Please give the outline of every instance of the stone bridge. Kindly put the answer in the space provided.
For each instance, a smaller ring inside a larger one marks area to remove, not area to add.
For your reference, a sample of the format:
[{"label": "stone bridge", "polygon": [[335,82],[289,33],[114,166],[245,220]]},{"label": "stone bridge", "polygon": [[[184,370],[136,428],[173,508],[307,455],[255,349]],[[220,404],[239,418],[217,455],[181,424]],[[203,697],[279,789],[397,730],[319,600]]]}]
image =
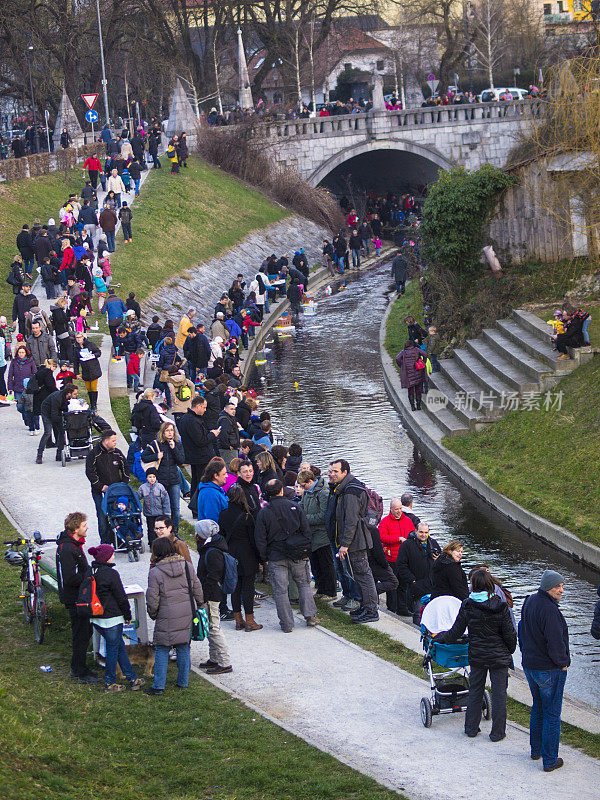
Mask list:
[{"label": "stone bridge", "polygon": [[290,120],[260,124],[258,131],[261,141],[270,151],[278,164],[294,167],[311,185],[316,186],[327,178],[329,183],[335,170],[360,171],[369,178],[378,173],[395,172],[410,183],[424,184],[436,178],[439,170],[459,164],[473,171],[486,162],[500,167],[505,164],[510,151],[523,135],[527,134],[541,110],[540,100],[436,107],[389,111],[385,110],[357,114],[310,119]]}]

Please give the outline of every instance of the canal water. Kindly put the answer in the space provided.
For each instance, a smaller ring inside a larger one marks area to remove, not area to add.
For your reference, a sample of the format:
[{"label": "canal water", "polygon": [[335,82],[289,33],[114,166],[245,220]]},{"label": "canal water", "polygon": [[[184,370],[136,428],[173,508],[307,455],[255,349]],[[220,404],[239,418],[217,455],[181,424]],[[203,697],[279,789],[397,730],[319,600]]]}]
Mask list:
[{"label": "canal water", "polygon": [[390,498],[409,490],[415,495],[414,511],[429,524],[431,535],[443,544],[456,537],[464,543],[463,563],[467,572],[472,564],[485,562],[513,593],[518,620],[523,599],[538,587],[541,574],[546,567],[558,570],[565,576],[565,591],[561,606],[569,626],[572,662],[566,692],[600,709],[600,644],[589,634],[599,576],[510,525],[488,509],[469,500],[445,475],[429,463],[402,428],[401,419],[388,400],[383,384],[379,347],[379,326],[387,304],[390,283],[389,265],[350,280],[344,290],[332,283],[333,294],[329,297],[320,292],[317,316],[302,318],[295,333],[289,337],[274,337],[266,363],[254,377],[262,397],[261,406],[270,410],[274,427],[283,433],[287,444],[298,442],[303,446],[304,458],[324,469],[335,456],[348,459],[353,473],[384,497],[386,514]]}]

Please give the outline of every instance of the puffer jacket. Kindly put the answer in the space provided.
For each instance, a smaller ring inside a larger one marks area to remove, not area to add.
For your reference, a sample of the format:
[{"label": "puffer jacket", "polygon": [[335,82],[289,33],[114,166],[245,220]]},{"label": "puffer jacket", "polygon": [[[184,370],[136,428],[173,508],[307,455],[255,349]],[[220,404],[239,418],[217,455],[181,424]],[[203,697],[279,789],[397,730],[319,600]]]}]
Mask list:
[{"label": "puffer jacket", "polygon": [[156,440],[148,445],[141,455],[141,461],[144,463],[150,463],[156,460],[158,452],[162,452],[163,455],[157,468],[157,478],[159,483],[166,487],[177,485],[181,482],[178,469],[184,462],[184,452],[183,447],[180,441],[175,441],[173,449],[167,442],[160,443]]},{"label": "puffer jacket", "polygon": [[418,347],[411,346],[404,349],[397,355],[395,360],[401,371],[401,388],[409,388],[421,384],[425,378],[426,374],[426,369],[422,369],[418,370],[415,365],[419,358],[424,359],[425,353]]},{"label": "puffer jacket", "polygon": [[336,500],[335,513],[335,535],[334,540],[336,547],[344,546],[353,552],[370,549],[373,543],[371,534],[366,522],[366,517],[368,505],[368,497],[365,486],[350,473],[334,487],[333,493]]},{"label": "puffer jacket", "polygon": [[416,532],[412,531],[400,546],[396,563],[396,573],[402,585],[409,588],[413,597],[421,596],[432,591],[433,586],[432,575],[433,565],[435,561],[434,556],[439,555],[441,550],[436,540],[429,536],[424,545],[418,540]]},{"label": "puffer jacket", "polygon": [[482,602],[469,597],[463,601],[457,617],[451,629],[436,636],[436,642],[445,643],[452,643],[457,641],[468,627],[469,644],[468,653],[469,665],[497,669],[511,666],[512,658],[517,642],[517,635],[511,619],[508,605],[495,594]]},{"label": "puffer jacket", "polygon": [[143,483],[137,490],[137,494],[142,504],[143,514],[148,517],[152,517],[164,515],[169,516],[171,512],[169,496],[164,486],[158,481],[152,485],[148,482]]},{"label": "puffer jacket", "polygon": [[467,579],[463,569],[460,563],[455,561],[449,553],[443,553],[434,563],[432,571],[433,589],[431,593],[431,600],[440,596],[454,596],[461,600],[465,600],[469,595],[469,591]]},{"label": "puffer jacket", "polygon": [[74,607],[78,598],[80,586],[88,569],[88,563],[83,548],[86,540],[77,540],[66,531],[62,531],[58,539],[56,554],[56,568],[59,599],[62,604],[68,607]]},{"label": "puffer jacket", "polygon": [[120,576],[114,565],[103,562],[93,561],[91,567],[94,573],[98,598],[102,604],[104,612],[99,618],[108,619],[114,617],[123,616],[126,622],[131,622],[131,609]]},{"label": "puffer jacket", "polygon": [[[95,343],[85,338],[81,346],[75,341],[73,345],[73,362],[75,375],[78,375],[81,369],[81,380],[88,381],[93,381],[99,379],[102,375],[100,363],[101,352]],[[85,349],[89,350],[94,355],[93,359],[82,361],[80,358],[80,352]]]},{"label": "puffer jacket", "polygon": [[154,404],[151,400],[142,398],[134,406],[132,410],[131,417],[132,425],[137,429],[142,446],[145,447],[155,438],[162,424],[161,418]]},{"label": "puffer jacket", "polygon": [[201,605],[204,601],[202,587],[192,567],[178,554],[161,560],[149,571],[148,588],[146,592],[146,605],[148,614],[155,622],[153,644],[167,647],[190,643],[191,635],[192,611],[186,572],[189,577],[193,596],[197,605]]},{"label": "puffer jacket", "polygon": [[325,517],[329,496],[329,489],[325,484],[324,479],[320,477],[311,489],[304,492],[299,502],[300,506],[304,511],[310,527],[312,536],[312,552],[324,546],[329,546],[329,539],[326,528]]},{"label": "puffer jacket", "polygon": [[227,450],[239,450],[240,442],[240,436],[236,418],[229,415],[224,410],[220,415],[218,421],[218,426],[221,430],[218,439],[219,448]]},{"label": "puffer jacket", "polygon": [[23,381],[29,378],[36,372],[37,368],[33,358],[29,357],[25,359],[13,358],[10,363],[7,379],[7,387],[9,391],[20,392],[24,391]]},{"label": "puffer jacket", "polygon": [[174,344],[170,345],[163,344],[160,350],[160,356],[157,365],[157,369],[160,375],[160,371],[179,364],[181,360],[178,354],[176,346]]}]

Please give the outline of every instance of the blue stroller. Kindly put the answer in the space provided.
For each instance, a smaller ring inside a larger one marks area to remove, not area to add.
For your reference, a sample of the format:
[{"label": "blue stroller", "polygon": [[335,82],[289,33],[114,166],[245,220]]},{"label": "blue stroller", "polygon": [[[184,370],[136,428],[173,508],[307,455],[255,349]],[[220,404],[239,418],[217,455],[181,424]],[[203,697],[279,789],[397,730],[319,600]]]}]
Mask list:
[{"label": "blue stroller", "polygon": [[[468,639],[465,637],[455,644],[436,643],[435,639],[425,626],[421,624],[421,639],[425,653],[422,664],[429,676],[431,696],[422,698],[420,702],[420,712],[423,725],[427,728],[431,727],[433,716],[440,714],[459,713],[466,710],[469,691]],[[491,718],[491,696],[487,688],[484,693],[482,717],[487,720]],[[434,663],[446,671],[433,672]],[[424,606],[429,599],[429,595],[421,599]]]},{"label": "blue stroller", "polygon": [[144,552],[142,517],[142,508],[138,497],[132,487],[125,483],[116,483],[109,486],[102,500],[102,510],[107,515],[108,523],[112,533],[115,550],[119,552],[127,552],[129,561],[139,561],[139,554]]}]

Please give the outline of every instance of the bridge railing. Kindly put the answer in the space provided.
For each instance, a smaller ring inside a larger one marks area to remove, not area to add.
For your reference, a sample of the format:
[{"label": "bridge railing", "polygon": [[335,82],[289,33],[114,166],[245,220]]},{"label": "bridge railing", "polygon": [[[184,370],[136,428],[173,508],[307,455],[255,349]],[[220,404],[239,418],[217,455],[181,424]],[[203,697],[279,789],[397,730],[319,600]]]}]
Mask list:
[{"label": "bridge railing", "polygon": [[[427,125],[447,125],[496,120],[509,122],[518,118],[540,117],[543,101],[535,99],[526,100],[427,107],[404,110],[392,110],[384,112],[389,120],[390,128],[412,128]],[[304,119],[294,119],[261,123],[258,127],[263,137],[272,140],[321,135],[335,135],[367,131],[372,117],[371,113],[354,114]]]}]

